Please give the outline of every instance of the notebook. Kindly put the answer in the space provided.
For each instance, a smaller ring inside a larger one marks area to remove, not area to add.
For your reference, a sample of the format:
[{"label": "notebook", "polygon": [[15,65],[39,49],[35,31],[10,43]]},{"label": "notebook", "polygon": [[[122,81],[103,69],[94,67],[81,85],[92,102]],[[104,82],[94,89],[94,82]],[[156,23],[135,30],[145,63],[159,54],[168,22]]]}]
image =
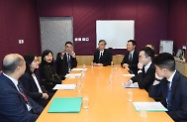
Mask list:
[{"label": "notebook", "polygon": [[51,104],[48,110],[48,113],[76,113],[80,112],[80,110],[82,102],[82,97],[68,97],[66,98],[55,98],[53,99]]}]

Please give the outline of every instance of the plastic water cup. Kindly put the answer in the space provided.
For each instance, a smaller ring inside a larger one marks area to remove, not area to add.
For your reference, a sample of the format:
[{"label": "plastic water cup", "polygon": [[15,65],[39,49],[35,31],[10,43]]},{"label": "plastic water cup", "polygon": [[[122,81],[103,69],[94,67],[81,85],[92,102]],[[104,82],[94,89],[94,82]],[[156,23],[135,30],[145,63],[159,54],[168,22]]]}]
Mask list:
[{"label": "plastic water cup", "polygon": [[83,99],[83,107],[84,109],[88,109],[89,107],[89,97],[88,96],[84,96]]}]

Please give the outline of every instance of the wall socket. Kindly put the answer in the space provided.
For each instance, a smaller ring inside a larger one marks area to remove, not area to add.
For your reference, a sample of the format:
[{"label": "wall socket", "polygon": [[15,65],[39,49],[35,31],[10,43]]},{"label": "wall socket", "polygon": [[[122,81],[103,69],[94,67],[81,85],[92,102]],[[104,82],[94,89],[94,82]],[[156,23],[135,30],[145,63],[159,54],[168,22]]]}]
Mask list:
[{"label": "wall socket", "polygon": [[186,50],[186,46],[184,45],[183,44],[182,49]]},{"label": "wall socket", "polygon": [[18,44],[24,44],[24,40],[23,39],[19,39],[18,42]]}]

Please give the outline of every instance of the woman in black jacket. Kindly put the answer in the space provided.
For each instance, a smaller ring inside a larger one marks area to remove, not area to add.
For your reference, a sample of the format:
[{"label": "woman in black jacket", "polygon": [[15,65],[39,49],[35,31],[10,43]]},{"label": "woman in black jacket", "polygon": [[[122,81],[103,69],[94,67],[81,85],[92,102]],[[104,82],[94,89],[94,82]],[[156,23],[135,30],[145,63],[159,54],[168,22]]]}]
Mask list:
[{"label": "woman in black jacket", "polygon": [[24,56],[24,57],[26,64],[26,70],[23,76],[21,77],[20,77],[19,81],[21,82],[25,89],[26,94],[27,94],[38,103],[44,107],[46,106],[52,96],[52,94],[45,90],[45,88],[41,86],[39,80],[35,74],[35,72],[39,67],[39,62],[37,57],[33,55],[28,55]]},{"label": "woman in black jacket", "polygon": [[62,79],[60,77],[56,72],[55,70],[53,58],[53,54],[52,51],[48,50],[45,50],[42,54],[42,60],[40,68],[42,80],[43,84],[46,86],[47,90],[52,91],[52,89],[56,84],[60,84],[62,83]]}]

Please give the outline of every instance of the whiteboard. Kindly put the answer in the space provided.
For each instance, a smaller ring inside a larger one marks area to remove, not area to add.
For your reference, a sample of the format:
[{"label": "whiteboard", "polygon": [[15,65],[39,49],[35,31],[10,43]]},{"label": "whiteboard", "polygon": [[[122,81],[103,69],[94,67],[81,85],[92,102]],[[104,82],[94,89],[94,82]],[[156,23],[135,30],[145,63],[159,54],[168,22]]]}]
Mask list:
[{"label": "whiteboard", "polygon": [[96,23],[96,34],[97,38],[96,45],[97,47],[98,45],[99,40],[104,39],[107,43],[106,47],[108,48],[119,49],[125,49],[128,40],[133,39],[134,41],[134,20],[97,20]]}]

